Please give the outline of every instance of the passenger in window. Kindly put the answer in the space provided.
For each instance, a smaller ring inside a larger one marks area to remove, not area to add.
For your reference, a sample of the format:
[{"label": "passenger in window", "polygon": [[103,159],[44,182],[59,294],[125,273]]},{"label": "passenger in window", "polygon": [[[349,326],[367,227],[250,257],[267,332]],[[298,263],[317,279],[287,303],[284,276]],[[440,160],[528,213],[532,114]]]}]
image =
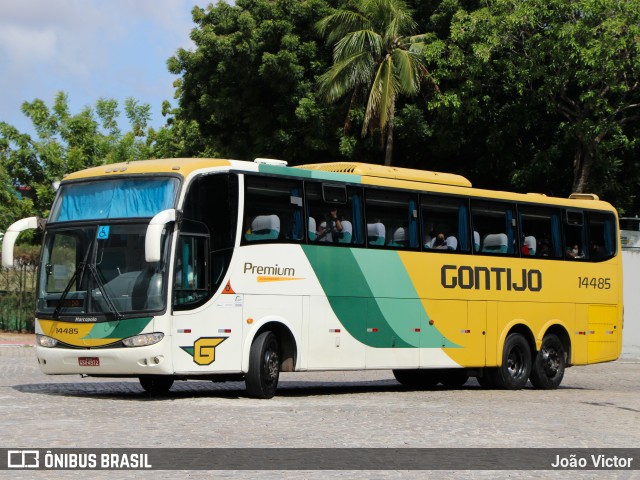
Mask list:
[{"label": "passenger in window", "polygon": [[447,244],[445,235],[443,232],[439,232],[432,241],[432,247],[430,248],[437,249],[442,249],[446,250],[447,248]]},{"label": "passenger in window", "polygon": [[540,244],[538,250],[538,255],[540,256],[547,257],[552,256],[552,253],[550,243],[548,238],[544,237],[540,240]]},{"label": "passenger in window", "polygon": [[593,259],[597,259],[604,258],[605,256],[604,248],[596,242],[592,241],[590,246],[591,254]]},{"label": "passenger in window", "polygon": [[338,216],[337,208],[333,207],[326,217],[326,221],[320,223],[317,233],[318,237],[317,242],[333,242],[337,241],[338,235],[343,229],[342,223]]},{"label": "passenger in window", "polygon": [[527,256],[531,254],[530,251],[529,247],[525,242],[525,235],[522,235],[521,240],[521,251],[522,255],[526,255]]},{"label": "passenger in window", "polygon": [[581,252],[579,248],[578,244],[574,244],[572,247],[568,247],[566,251],[566,256],[569,258],[577,259],[581,259],[585,257],[584,256]]},{"label": "passenger in window", "polygon": [[425,236],[424,242],[424,246],[430,249],[433,243],[433,240],[436,235],[435,228],[433,224],[430,224],[428,228],[425,229],[427,232]]},{"label": "passenger in window", "polygon": [[333,242],[333,236],[327,228],[327,222],[323,220],[319,225],[316,232],[316,242]]}]

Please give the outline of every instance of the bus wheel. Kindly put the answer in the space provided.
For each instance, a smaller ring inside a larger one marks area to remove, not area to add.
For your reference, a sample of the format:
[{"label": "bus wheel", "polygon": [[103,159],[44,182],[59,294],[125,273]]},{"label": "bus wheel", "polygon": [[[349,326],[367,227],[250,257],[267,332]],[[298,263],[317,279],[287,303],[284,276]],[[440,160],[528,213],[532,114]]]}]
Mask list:
[{"label": "bus wheel", "polygon": [[429,370],[407,369],[398,369],[392,371],[394,376],[398,382],[405,386],[416,388],[430,388],[436,386],[440,380],[439,370]]},{"label": "bus wheel", "polygon": [[143,389],[148,393],[153,395],[164,394],[168,392],[171,388],[174,382],[173,378],[169,376],[159,375],[147,375],[139,377],[139,381]]},{"label": "bus wheel", "polygon": [[507,336],[504,346],[502,360],[502,366],[490,371],[491,380],[497,388],[512,390],[520,389],[524,387],[530,375],[532,363],[530,347],[524,336],[518,333],[513,333]]},{"label": "bus wheel", "polygon": [[534,359],[530,376],[530,380],[534,387],[541,389],[556,389],[560,384],[564,375],[566,358],[564,348],[557,335],[549,334],[544,337],[542,343],[540,350]]},{"label": "bus wheel", "polygon": [[441,377],[441,381],[444,386],[450,388],[457,388],[463,386],[467,381],[470,378],[465,369],[447,369],[442,371]]},{"label": "bus wheel", "polygon": [[245,379],[246,388],[249,395],[255,398],[268,399],[273,397],[276,391],[280,372],[279,349],[277,338],[274,333],[267,331],[260,334],[253,342],[251,346],[249,360],[249,367]]}]

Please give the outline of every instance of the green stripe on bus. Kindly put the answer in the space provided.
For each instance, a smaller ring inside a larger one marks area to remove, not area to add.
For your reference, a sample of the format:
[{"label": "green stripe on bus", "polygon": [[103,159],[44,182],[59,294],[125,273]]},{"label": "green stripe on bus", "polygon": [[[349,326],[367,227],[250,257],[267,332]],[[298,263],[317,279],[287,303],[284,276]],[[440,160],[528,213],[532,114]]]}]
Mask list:
[{"label": "green stripe on bus", "polygon": [[[354,338],[368,346],[384,348],[410,348],[414,347],[435,348],[454,348],[458,346],[447,340],[434,326],[426,330],[429,318],[397,253],[392,251],[377,251],[361,249],[333,248],[326,246],[302,246],[304,251],[316,274],[334,312],[344,327]],[[416,332],[415,328],[420,328],[420,333]]]},{"label": "green stripe on bus", "polygon": [[117,339],[125,338],[139,334],[149,324],[153,317],[143,317],[116,321],[96,323],[85,338],[90,339],[112,338]]}]

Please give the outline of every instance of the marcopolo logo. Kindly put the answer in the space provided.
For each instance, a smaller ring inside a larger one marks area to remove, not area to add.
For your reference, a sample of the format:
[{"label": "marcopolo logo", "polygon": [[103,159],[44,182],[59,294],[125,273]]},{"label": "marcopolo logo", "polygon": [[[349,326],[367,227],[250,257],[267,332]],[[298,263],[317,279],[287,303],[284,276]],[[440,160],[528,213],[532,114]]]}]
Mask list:
[{"label": "marcopolo logo", "polygon": [[454,288],[482,290],[492,290],[523,291],[528,290],[534,292],[542,291],[542,274],[539,270],[533,269],[522,269],[514,271],[510,268],[496,267],[487,267],[479,266],[473,267],[469,266],[443,265],[441,268],[441,285],[445,288],[452,289]]}]

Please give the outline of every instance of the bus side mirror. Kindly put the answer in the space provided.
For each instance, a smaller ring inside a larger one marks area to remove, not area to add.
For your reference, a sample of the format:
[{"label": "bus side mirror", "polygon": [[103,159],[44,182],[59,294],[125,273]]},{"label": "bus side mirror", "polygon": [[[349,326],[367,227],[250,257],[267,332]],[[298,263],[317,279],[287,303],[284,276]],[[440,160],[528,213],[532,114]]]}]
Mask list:
[{"label": "bus side mirror", "polygon": [[20,233],[26,230],[38,228],[39,223],[37,217],[29,217],[20,220],[12,224],[5,233],[2,243],[2,266],[6,268],[12,268],[14,265],[14,248],[15,242]]},{"label": "bus side mirror", "polygon": [[149,263],[159,262],[162,256],[161,245],[162,233],[166,224],[176,221],[177,215],[177,211],[174,209],[167,209],[156,214],[151,220],[147,228],[145,239],[145,260]]}]

